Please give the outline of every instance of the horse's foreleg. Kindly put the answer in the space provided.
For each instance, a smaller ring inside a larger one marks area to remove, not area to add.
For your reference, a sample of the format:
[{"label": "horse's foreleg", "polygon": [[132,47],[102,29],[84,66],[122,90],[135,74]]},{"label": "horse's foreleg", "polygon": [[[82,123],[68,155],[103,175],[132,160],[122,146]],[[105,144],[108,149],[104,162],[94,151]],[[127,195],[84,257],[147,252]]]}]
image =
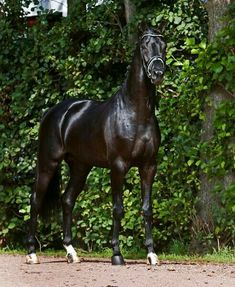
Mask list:
[{"label": "horse's foreleg", "polygon": [[86,179],[87,176],[90,170],[90,168],[86,168],[76,167],[75,168],[71,168],[71,177],[65,192],[63,195],[62,199],[63,215],[63,233],[64,235],[63,244],[66,250],[67,254],[66,256],[67,258],[68,263],[75,263],[80,262],[80,260],[75,250],[72,245],[72,233],[71,229],[72,223],[72,211],[74,207],[76,199],[80,192],[83,190]]},{"label": "horse's foreleg", "polygon": [[111,170],[111,185],[112,189],[113,205],[113,225],[112,246],[113,250],[112,263],[114,265],[122,265],[124,264],[124,260],[122,255],[120,251],[119,242],[119,235],[121,223],[121,219],[123,218],[124,214],[123,201],[122,196],[123,190],[122,192],[124,176],[126,172],[122,169],[116,169],[116,168]]},{"label": "horse's foreleg", "polygon": [[142,168],[139,169],[139,171],[141,179],[141,188],[143,204],[142,208],[143,212],[144,219],[145,233],[146,238],[145,245],[147,249],[148,254],[147,256],[147,260],[149,264],[154,265],[158,264],[158,258],[154,250],[154,244],[152,234],[152,203],[151,198],[152,186],[154,178],[156,172],[156,168],[155,164],[150,166],[146,166]]}]

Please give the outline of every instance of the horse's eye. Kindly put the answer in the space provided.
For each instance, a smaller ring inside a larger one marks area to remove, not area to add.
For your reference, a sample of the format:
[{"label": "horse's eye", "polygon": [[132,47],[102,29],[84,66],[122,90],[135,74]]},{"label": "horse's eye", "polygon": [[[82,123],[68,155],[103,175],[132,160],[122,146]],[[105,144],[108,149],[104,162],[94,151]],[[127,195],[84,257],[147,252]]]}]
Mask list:
[{"label": "horse's eye", "polygon": [[148,51],[148,46],[144,44],[142,46],[142,50],[144,51]]}]

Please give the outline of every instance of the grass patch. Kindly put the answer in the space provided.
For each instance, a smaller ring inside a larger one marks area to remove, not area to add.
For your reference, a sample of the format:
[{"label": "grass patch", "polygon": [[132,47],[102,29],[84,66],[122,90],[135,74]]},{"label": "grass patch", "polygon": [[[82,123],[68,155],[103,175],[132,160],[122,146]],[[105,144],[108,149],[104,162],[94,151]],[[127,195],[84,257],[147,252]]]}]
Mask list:
[{"label": "grass patch", "polygon": [[[180,254],[168,253],[164,253],[158,254],[160,260],[163,261],[175,262],[179,263],[183,262],[190,263],[218,263],[235,264],[235,249],[225,248],[218,251],[214,250],[214,252],[210,254],[200,255],[194,254],[196,255]],[[77,248],[77,252],[80,257],[85,257],[90,258],[88,257],[99,258],[111,258],[112,254],[112,250],[107,248],[99,252],[88,252]],[[142,259],[146,259],[146,251],[142,249],[138,250],[132,250],[123,250],[122,252],[125,259],[130,259],[135,260]],[[39,256],[49,256],[64,257],[66,253],[65,254],[65,250],[51,250],[50,249],[38,253]],[[24,255],[26,254],[25,250],[17,250],[6,248],[0,250],[0,254]]]},{"label": "grass patch", "polygon": [[160,254],[159,256],[160,260],[174,261],[178,262],[182,262],[203,263],[218,263],[235,264],[235,249],[225,248],[218,251],[214,250],[213,252],[209,254],[201,255],[196,254],[192,255],[182,254],[184,255],[176,254]]},{"label": "grass patch", "polygon": [[215,251],[211,254],[206,254],[204,257],[204,259],[209,261],[211,262],[215,261],[213,262],[230,263],[235,263],[235,249],[224,248],[218,251]]}]

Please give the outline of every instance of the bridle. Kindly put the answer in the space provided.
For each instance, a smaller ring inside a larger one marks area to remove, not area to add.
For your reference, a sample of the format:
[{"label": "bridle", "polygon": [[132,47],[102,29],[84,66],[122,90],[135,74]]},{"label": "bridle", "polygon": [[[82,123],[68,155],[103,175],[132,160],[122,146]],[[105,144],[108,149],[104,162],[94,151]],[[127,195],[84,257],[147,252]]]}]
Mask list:
[{"label": "bridle", "polygon": [[[141,51],[141,53],[143,65],[145,69],[147,76],[151,79],[152,74],[151,73],[152,65],[153,65],[155,61],[160,61],[163,65],[164,69],[165,67],[165,62],[161,56],[155,56],[151,57],[147,63],[146,64],[143,56]],[[155,34],[147,33],[143,35],[140,40],[141,40],[146,37],[148,36],[151,37],[156,37],[160,38],[161,36],[163,39],[163,35],[159,34]]]}]

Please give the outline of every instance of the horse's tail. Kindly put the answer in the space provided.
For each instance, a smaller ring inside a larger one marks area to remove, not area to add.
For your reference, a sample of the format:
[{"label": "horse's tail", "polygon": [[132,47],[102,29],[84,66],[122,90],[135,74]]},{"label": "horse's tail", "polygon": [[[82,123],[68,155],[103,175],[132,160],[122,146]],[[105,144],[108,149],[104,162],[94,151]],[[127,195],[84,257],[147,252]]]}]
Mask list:
[{"label": "horse's tail", "polygon": [[49,184],[45,195],[44,196],[39,213],[41,217],[45,220],[47,220],[58,212],[59,208],[61,204],[60,195],[61,172],[60,168],[57,168]]}]

